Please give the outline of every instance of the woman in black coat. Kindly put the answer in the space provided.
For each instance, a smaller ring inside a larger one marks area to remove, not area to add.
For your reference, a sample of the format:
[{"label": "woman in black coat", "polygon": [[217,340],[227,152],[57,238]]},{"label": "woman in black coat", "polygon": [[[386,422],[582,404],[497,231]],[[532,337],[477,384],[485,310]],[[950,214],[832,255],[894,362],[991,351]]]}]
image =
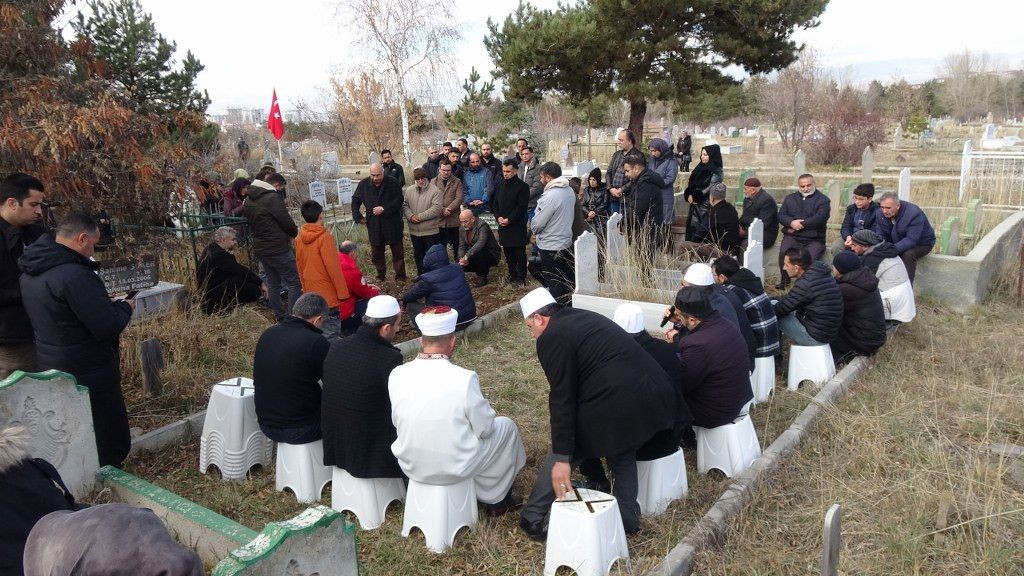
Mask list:
[{"label": "woman in black coat", "polygon": [[719,145],[715,144],[702,147],[700,155],[700,163],[694,168],[684,192],[685,197],[690,207],[687,222],[686,240],[694,242],[701,223],[709,208],[707,190],[711,184],[722,182],[724,177],[722,156]]},{"label": "woman in black coat", "polygon": [[886,341],[886,327],[883,303],[878,288],[878,280],[870,270],[862,265],[859,257],[853,251],[843,250],[833,260],[833,272],[843,296],[844,313],[838,336],[830,343],[834,359],[838,362],[843,361],[854,355],[872,356]]}]

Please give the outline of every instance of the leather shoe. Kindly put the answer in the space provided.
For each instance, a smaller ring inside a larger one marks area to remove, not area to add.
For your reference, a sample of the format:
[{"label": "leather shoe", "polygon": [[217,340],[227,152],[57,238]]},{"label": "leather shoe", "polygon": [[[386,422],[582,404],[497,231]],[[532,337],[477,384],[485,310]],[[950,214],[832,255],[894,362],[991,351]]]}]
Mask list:
[{"label": "leather shoe", "polygon": [[488,281],[487,277],[483,276],[479,276],[476,281],[475,284],[476,287],[482,287],[487,285]]},{"label": "leather shoe", "polygon": [[543,519],[536,522],[527,521],[525,518],[520,518],[520,528],[525,532],[529,539],[538,542],[545,542],[547,537],[547,530],[543,523]]},{"label": "leather shoe", "polygon": [[485,510],[489,517],[499,517],[520,507],[520,503],[516,502],[512,497],[510,492],[501,502],[490,504],[484,504]]}]

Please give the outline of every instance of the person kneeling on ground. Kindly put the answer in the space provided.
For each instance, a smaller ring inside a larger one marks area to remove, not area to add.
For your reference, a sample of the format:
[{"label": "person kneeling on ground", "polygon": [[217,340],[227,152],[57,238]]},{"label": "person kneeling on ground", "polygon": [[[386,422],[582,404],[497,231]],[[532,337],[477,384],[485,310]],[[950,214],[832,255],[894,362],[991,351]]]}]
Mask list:
[{"label": "person kneeling on ground", "polygon": [[257,343],[254,354],[253,378],[255,410],[260,429],[270,440],[291,444],[305,444],[321,439],[321,391],[320,382],[323,376],[323,366],[330,344],[322,335],[320,328],[328,311],[326,300],[316,292],[302,294],[296,301],[292,313],[264,331]]},{"label": "person kneeling on ground", "polygon": [[355,242],[344,240],[339,248],[339,264],[349,290],[350,297],[342,300],[339,306],[339,314],[341,321],[341,335],[347,335],[359,328],[366,310],[368,301],[380,294],[379,288],[372,284],[368,284],[355,259],[358,247]]},{"label": "person kneeling on ground", "polygon": [[498,417],[482,394],[477,374],[452,363],[450,359],[456,347],[456,312],[448,307],[431,307],[423,310],[415,320],[422,333],[422,350],[413,361],[394,369],[389,376],[388,388],[397,437],[391,448],[401,468],[411,480],[430,485],[450,485],[472,479],[478,500],[484,504],[490,517],[501,515],[516,507],[510,491],[516,475],[525,463],[525,454],[517,426],[508,417]]},{"label": "person kneeling on ground", "polygon": [[900,322],[911,322],[916,315],[916,305],[914,292],[906,268],[895,247],[875,233],[868,230],[863,230],[854,234],[849,248],[860,257],[862,265],[872,271],[879,280],[878,288],[882,297],[886,320]]},{"label": "person kneeling on ground", "polygon": [[799,346],[822,346],[830,343],[836,336],[842,323],[843,309],[842,294],[832,275],[828,265],[820,261],[813,260],[810,251],[803,247],[792,247],[784,253],[784,266],[789,277],[797,279],[792,288],[782,299],[775,303],[775,310],[781,332]]},{"label": "person kneeling on ground", "polygon": [[837,336],[831,343],[832,354],[836,363],[844,362],[854,355],[871,356],[886,342],[886,326],[882,300],[878,288],[878,280],[870,270],[862,265],[858,256],[851,251],[845,250],[833,259],[832,268],[843,298],[844,311],[842,323]]},{"label": "person kneeling on ground", "polygon": [[448,306],[458,311],[458,329],[463,329],[476,318],[475,302],[461,266],[450,262],[444,245],[436,244],[429,248],[424,258],[424,273],[420,275],[415,284],[402,296],[401,301],[410,317],[414,319],[426,306]]},{"label": "person kneeling on ground", "polygon": [[213,240],[204,250],[200,258],[197,270],[197,280],[202,292],[202,305],[204,313],[211,314],[267,297],[267,288],[258,275],[245,266],[240,264],[232,253],[238,245],[237,232],[231,227],[223,226],[215,230]]},{"label": "person kneeling on ground", "polygon": [[501,249],[489,225],[482,219],[477,217],[472,210],[466,209],[461,212],[459,218],[461,226],[459,233],[460,242],[458,253],[458,263],[467,272],[472,272],[478,277],[475,286],[480,287],[487,285],[489,270],[500,262]]}]

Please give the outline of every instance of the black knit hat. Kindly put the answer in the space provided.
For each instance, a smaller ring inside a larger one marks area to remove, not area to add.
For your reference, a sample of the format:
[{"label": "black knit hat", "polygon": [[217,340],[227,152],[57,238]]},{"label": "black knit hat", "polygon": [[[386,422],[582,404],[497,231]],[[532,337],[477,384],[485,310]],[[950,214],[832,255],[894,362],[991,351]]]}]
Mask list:
[{"label": "black knit hat", "polygon": [[861,262],[859,256],[855,253],[849,250],[843,250],[833,258],[832,264],[840,273],[845,274],[861,267]]}]

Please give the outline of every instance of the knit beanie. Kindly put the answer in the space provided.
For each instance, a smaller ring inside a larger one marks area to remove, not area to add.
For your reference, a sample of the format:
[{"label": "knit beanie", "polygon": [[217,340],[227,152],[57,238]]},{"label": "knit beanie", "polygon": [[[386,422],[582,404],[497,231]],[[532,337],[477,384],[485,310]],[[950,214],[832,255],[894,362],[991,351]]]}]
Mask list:
[{"label": "knit beanie", "polygon": [[595,168],[589,173],[588,178],[594,178],[597,182],[599,187],[601,185],[602,181],[601,177],[602,175],[600,168]]},{"label": "knit beanie", "polygon": [[857,254],[849,250],[844,250],[833,258],[832,264],[840,273],[845,274],[861,267],[861,261]]},{"label": "knit beanie", "polygon": [[851,238],[852,241],[861,246],[868,247],[874,246],[882,242],[883,240],[878,234],[871,230],[867,229],[863,229],[853,234]]}]

